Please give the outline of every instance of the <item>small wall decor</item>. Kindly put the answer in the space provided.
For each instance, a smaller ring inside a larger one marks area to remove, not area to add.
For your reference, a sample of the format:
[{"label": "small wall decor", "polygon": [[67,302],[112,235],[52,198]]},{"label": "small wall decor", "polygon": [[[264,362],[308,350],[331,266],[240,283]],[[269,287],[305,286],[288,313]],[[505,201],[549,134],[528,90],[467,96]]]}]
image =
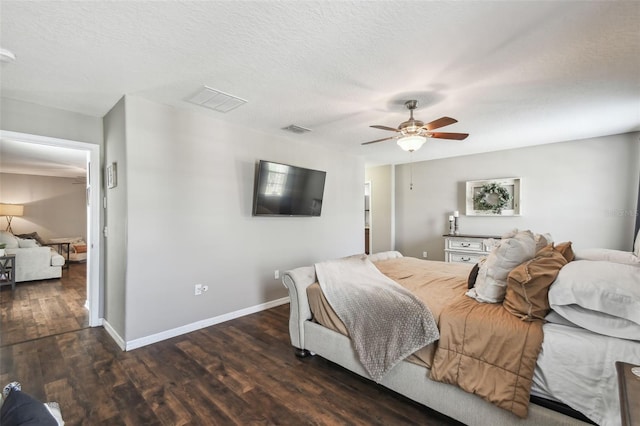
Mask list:
[{"label": "small wall decor", "polygon": [[505,178],[498,179],[471,181],[466,181],[466,214],[472,216],[517,216],[521,214],[520,197],[521,178]]},{"label": "small wall decor", "polygon": [[115,188],[117,185],[117,163],[114,162],[107,166],[106,173],[107,188],[112,189],[110,188]]}]

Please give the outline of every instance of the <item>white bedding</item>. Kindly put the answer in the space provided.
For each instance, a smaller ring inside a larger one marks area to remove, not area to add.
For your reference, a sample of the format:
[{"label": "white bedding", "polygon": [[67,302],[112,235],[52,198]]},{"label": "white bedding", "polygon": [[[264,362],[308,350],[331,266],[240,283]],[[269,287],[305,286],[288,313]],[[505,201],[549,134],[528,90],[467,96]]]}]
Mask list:
[{"label": "white bedding", "polygon": [[561,269],[557,278],[549,290],[548,298],[551,308],[560,315],[571,322],[591,331],[605,335],[627,339],[640,340],[640,267],[607,261],[600,261],[578,260],[568,264]]},{"label": "white bedding", "polygon": [[547,323],[543,326],[544,340],[533,379],[533,393],[553,398],[581,412],[598,425],[621,425],[617,378],[614,362],[619,361],[640,365],[640,342],[600,335],[578,327]]}]

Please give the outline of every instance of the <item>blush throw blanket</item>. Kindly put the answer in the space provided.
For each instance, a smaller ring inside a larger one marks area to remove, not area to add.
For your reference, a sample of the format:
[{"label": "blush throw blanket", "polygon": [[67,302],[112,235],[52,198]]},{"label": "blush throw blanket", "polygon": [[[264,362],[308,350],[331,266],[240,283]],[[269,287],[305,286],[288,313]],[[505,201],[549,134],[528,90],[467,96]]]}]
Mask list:
[{"label": "blush throw blanket", "polygon": [[335,312],[345,325],[360,361],[371,378],[376,382],[380,382],[386,373],[399,362],[417,350],[439,339],[438,327],[429,308],[410,292],[380,272],[367,257],[363,255],[314,264],[319,284],[327,300]]}]

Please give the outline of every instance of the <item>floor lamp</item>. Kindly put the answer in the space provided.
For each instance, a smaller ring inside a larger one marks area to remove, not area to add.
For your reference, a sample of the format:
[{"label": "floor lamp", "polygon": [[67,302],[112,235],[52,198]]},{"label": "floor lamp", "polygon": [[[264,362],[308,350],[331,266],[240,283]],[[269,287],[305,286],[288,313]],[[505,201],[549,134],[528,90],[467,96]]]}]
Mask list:
[{"label": "floor lamp", "polygon": [[22,205],[4,204],[0,204],[0,216],[6,216],[8,224],[6,230],[8,232],[13,233],[11,226],[11,222],[14,216],[23,216],[24,206]]}]

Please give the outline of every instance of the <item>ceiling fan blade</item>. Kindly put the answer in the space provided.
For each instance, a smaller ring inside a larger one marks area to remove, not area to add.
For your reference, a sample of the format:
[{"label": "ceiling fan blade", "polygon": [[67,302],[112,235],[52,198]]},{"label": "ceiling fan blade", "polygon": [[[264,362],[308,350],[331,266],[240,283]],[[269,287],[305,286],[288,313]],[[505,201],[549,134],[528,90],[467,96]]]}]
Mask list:
[{"label": "ceiling fan blade", "polygon": [[360,144],[362,145],[366,145],[379,142],[388,140],[396,138],[395,136],[391,136],[393,137],[389,137],[381,139],[371,141]]},{"label": "ceiling fan blade", "polygon": [[452,133],[440,132],[437,132],[433,133],[428,133],[429,137],[436,138],[445,139],[462,140],[466,139],[469,135],[470,134],[462,133]]},{"label": "ceiling fan blade", "polygon": [[457,122],[457,120],[449,117],[442,117],[438,119],[426,124],[422,127],[430,131],[439,128],[453,124]]},{"label": "ceiling fan blade", "polygon": [[379,129],[392,131],[397,132],[399,132],[399,130],[395,128],[387,127],[389,126],[375,125],[371,125],[370,127]]}]

